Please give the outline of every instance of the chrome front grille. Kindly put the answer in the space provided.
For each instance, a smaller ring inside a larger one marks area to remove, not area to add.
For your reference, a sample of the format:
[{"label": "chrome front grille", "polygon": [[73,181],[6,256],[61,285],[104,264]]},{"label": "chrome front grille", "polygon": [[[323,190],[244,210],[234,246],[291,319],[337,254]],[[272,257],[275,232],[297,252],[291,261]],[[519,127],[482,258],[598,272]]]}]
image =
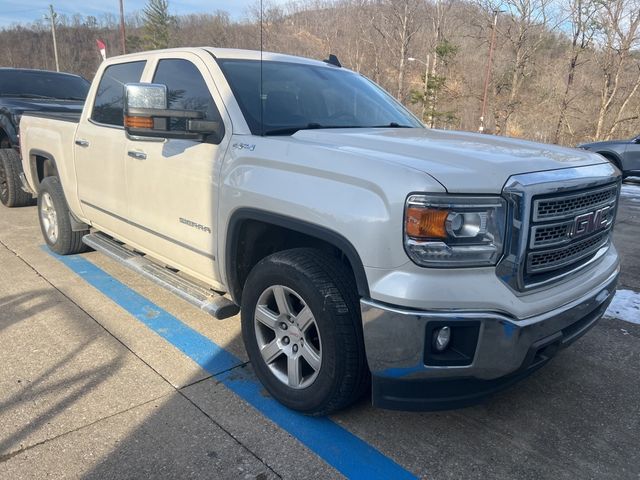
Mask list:
[{"label": "chrome front grille", "polygon": [[549,225],[533,226],[532,230],[530,248],[534,249],[536,248],[561,244],[565,243],[570,240],[573,224],[573,220],[568,222],[560,223]]},{"label": "chrome front grille", "polygon": [[510,215],[508,236],[504,256],[495,269],[498,277],[516,291],[524,292],[554,283],[595,262],[605,254],[609,248],[612,227],[615,220],[620,184],[619,173],[607,163],[597,165],[518,175],[511,177],[504,188],[503,195],[508,201]]},{"label": "chrome front grille", "polygon": [[612,224],[614,220],[618,195],[618,184],[614,183],[603,187],[564,192],[550,196],[534,197],[532,208],[532,224],[530,228],[525,270],[525,281],[533,282],[542,278],[550,280],[555,272],[559,273],[575,267],[587,260],[608,244]]},{"label": "chrome front grille", "polygon": [[609,231],[604,232],[561,248],[530,253],[528,254],[527,263],[527,272],[533,274],[555,270],[574,263],[582,259],[591,255],[608,242],[609,236]]},{"label": "chrome front grille", "polygon": [[539,199],[534,201],[533,222],[556,220],[562,218],[571,217],[594,209],[599,206],[615,202],[617,196],[618,186],[615,184],[597,190],[577,193],[569,195],[555,196],[551,198]]}]

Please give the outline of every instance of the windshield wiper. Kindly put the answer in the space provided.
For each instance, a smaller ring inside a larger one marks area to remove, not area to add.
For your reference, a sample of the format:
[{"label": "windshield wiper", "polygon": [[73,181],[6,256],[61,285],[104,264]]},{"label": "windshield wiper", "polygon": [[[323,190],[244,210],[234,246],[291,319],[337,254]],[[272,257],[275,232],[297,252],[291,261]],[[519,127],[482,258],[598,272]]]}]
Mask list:
[{"label": "windshield wiper", "polygon": [[367,125],[324,125],[317,123],[310,123],[305,126],[289,127],[264,131],[264,135],[291,135],[300,130],[319,129],[355,129],[378,128],[413,128],[415,126],[399,124],[395,122],[384,125],[375,125],[371,126]]},{"label": "windshield wiper", "polygon": [[305,126],[300,126],[290,127],[275,129],[268,130],[264,132],[264,135],[291,135],[295,133],[300,130],[316,129],[323,128],[336,128],[334,127],[325,127],[318,123],[309,123]]}]

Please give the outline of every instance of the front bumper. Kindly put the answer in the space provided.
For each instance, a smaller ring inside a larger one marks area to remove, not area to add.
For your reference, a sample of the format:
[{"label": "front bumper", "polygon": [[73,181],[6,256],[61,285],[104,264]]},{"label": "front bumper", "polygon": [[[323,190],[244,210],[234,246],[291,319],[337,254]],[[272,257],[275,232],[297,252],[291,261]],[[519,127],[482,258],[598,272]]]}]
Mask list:
[{"label": "front bumper", "polygon": [[[373,404],[383,408],[410,410],[431,410],[462,407],[472,404],[528,375],[544,364],[560,349],[565,347],[581,336],[600,319],[615,294],[619,267],[600,286],[578,299],[550,312],[521,320],[514,319],[504,314],[490,312],[420,311],[392,307],[372,300],[361,300],[365,344],[369,366],[372,373]],[[435,325],[451,325],[455,336],[456,326],[473,325],[477,327],[477,340],[473,354],[464,365],[445,365],[440,362],[432,362],[427,352],[431,340],[427,333]]]}]

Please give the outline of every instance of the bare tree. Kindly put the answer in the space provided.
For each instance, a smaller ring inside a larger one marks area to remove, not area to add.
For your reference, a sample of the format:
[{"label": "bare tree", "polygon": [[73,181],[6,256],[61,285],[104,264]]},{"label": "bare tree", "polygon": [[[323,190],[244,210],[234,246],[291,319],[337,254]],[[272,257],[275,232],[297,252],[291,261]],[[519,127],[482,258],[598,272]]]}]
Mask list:
[{"label": "bare tree", "polygon": [[549,21],[553,5],[551,0],[491,0],[484,4],[485,12],[503,11],[503,21],[504,27],[498,27],[503,42],[507,43],[512,55],[512,62],[509,64],[506,81],[502,83],[497,93],[501,93],[506,90],[506,97],[502,103],[495,108],[496,126],[496,134],[509,134],[510,121],[519,108],[521,100],[520,96],[523,83],[530,75],[534,68],[533,62],[536,54],[551,31],[555,30],[558,25],[551,25]]},{"label": "bare tree", "polygon": [[603,7],[598,18],[600,24],[603,55],[599,63],[602,71],[602,80],[600,94],[600,102],[594,138],[598,139],[604,136],[605,126],[608,116],[612,111],[619,96],[624,96],[614,121],[609,130],[608,137],[613,134],[622,120],[622,113],[637,91],[639,78],[632,89],[625,94],[621,93],[623,80],[631,57],[632,48],[636,46],[639,39],[640,17],[640,0],[610,0],[603,3]]},{"label": "bare tree", "polygon": [[591,47],[593,39],[597,29],[596,16],[601,5],[600,0],[566,0],[566,7],[568,10],[568,22],[571,29],[571,48],[567,75],[564,92],[561,99],[558,116],[558,120],[553,138],[553,143],[559,143],[563,128],[566,122],[566,114],[571,102],[570,92],[574,84],[576,71],[579,65],[579,60],[581,56],[587,49]]},{"label": "bare tree", "polygon": [[417,19],[423,3],[421,0],[382,0],[377,4],[379,13],[373,20],[373,25],[375,29],[381,36],[389,49],[397,58],[397,80],[396,97],[401,101],[404,97],[404,84],[406,65],[409,49],[413,39],[420,29],[422,24]]},{"label": "bare tree", "polygon": [[640,119],[640,106],[638,106],[635,113],[629,116],[625,116],[628,107],[637,93],[640,87],[640,62],[636,62],[635,66],[638,70],[634,84],[624,98],[606,137],[606,141],[614,137],[620,125],[625,122]]}]

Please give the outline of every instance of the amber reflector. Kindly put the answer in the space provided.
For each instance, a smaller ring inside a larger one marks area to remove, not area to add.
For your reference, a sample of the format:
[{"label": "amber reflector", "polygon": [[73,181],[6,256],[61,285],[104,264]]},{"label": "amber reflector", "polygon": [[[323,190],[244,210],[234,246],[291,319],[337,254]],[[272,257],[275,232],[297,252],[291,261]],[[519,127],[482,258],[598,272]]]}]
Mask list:
[{"label": "amber reflector", "polygon": [[408,207],[406,212],[405,229],[408,236],[415,238],[435,238],[446,239],[447,235],[445,223],[449,212],[445,210],[415,207]]},{"label": "amber reflector", "polygon": [[134,128],[138,128],[153,129],[153,119],[149,117],[140,117],[124,116],[124,123],[126,127]]}]

